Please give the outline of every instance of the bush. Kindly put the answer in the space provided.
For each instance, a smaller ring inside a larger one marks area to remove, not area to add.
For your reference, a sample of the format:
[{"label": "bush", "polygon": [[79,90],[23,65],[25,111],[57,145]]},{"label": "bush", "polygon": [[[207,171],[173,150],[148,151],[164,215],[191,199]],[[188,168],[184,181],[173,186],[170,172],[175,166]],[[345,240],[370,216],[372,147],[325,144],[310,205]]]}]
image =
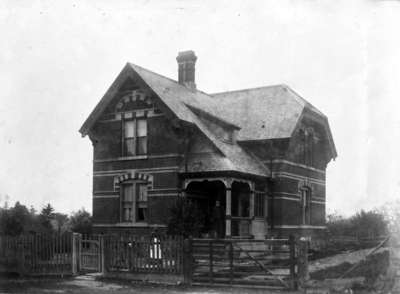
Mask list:
[{"label": "bush", "polygon": [[327,226],[329,233],[333,236],[348,236],[355,237],[359,239],[365,238],[366,239],[371,238],[369,239],[380,237],[388,234],[388,224],[383,213],[376,211],[366,211],[362,210],[351,217],[345,218],[336,214],[331,214],[327,216]]},{"label": "bush", "polygon": [[72,213],[70,217],[69,224],[70,229],[74,232],[80,233],[83,234],[91,234],[92,230],[92,219],[90,213],[88,212],[83,208],[82,209]]},{"label": "bush", "polygon": [[171,207],[171,211],[170,216],[168,223],[168,228],[167,233],[173,235],[182,235],[185,237],[200,237],[201,233],[205,231],[206,223],[205,215],[201,211],[195,202],[186,198],[178,198],[174,205]]}]

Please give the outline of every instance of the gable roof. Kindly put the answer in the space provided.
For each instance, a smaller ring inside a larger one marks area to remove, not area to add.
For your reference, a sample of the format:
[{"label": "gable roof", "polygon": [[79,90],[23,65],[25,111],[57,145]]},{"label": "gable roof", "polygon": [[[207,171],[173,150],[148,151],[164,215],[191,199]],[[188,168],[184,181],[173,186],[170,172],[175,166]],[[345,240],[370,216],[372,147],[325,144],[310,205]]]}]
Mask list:
[{"label": "gable roof", "polygon": [[200,109],[233,128],[238,129],[239,127],[222,118],[220,113],[213,107],[215,103],[215,99],[200,91],[189,89],[173,80],[133,64],[128,63],[87,119],[80,129],[82,136],[87,135],[89,131],[114,97],[119,88],[128,77],[133,77],[136,73],[142,80],[161,100],[171,111],[177,117],[181,120],[188,122],[196,126],[215,146],[226,158],[225,163],[220,170],[231,170],[253,175],[266,176],[270,174],[268,168],[250,155],[239,145],[225,142],[220,139],[210,130],[203,123],[190,108]]},{"label": "gable roof", "polygon": [[136,65],[129,62],[129,64],[140,76],[145,82],[163,101],[177,115],[179,119],[192,123],[193,123],[193,113],[189,110],[187,106],[191,106],[204,111],[215,117],[234,127],[240,128],[228,120],[222,120],[222,109],[215,109],[215,99],[200,90],[194,89],[190,89],[185,86],[180,84],[176,81]]},{"label": "gable roof", "polygon": [[220,168],[224,170],[232,170],[245,173],[266,176],[270,174],[268,168],[241,147],[236,143],[228,143],[217,137],[213,131],[208,128],[196,114],[199,111],[208,115],[227,127],[238,130],[238,141],[290,138],[305,110],[310,111],[322,119],[331,147],[332,157],[336,157],[336,151],[330,131],[326,116],[316,108],[297,94],[286,85],[280,85],[218,93],[209,95],[196,89],[190,89],[171,79],[128,62],[122,71],[79,130],[84,137],[89,131],[115,96],[123,83],[129,78],[137,77],[157,95],[174,116],[181,120],[195,125],[215,146],[226,157],[221,162]]}]

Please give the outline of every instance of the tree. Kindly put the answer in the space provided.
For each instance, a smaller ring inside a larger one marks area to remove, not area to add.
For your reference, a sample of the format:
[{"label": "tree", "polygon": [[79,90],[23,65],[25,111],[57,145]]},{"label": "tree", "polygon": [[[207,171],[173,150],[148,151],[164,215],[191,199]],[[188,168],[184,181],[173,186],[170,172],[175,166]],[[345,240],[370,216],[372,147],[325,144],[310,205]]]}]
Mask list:
[{"label": "tree", "polygon": [[168,234],[175,235],[182,235],[185,237],[199,237],[201,233],[205,230],[206,225],[206,220],[204,215],[198,207],[195,202],[186,198],[178,198],[174,205],[169,209],[171,210],[170,217],[168,223]]},{"label": "tree", "polygon": [[54,209],[49,203],[44,207],[43,207],[39,216],[39,219],[42,226],[42,230],[47,233],[49,233],[53,232],[53,228],[52,221],[54,218]]},{"label": "tree", "polygon": [[362,210],[355,214],[350,220],[355,233],[357,237],[366,238],[374,238],[379,236],[388,235],[388,229],[387,222],[383,213],[374,210],[372,211],[366,211]]},{"label": "tree", "polygon": [[14,207],[7,208],[7,207],[0,209],[0,233],[2,234],[15,236],[32,230],[35,223],[35,216],[31,214],[27,207],[23,205],[16,201]]},{"label": "tree", "polygon": [[70,229],[74,232],[80,233],[83,234],[90,234],[92,231],[92,218],[89,212],[88,212],[83,208],[75,212],[74,211],[70,217],[69,224]]},{"label": "tree", "polygon": [[345,218],[335,213],[327,216],[327,226],[328,230],[332,235],[339,236],[351,236],[361,238],[374,238],[380,236],[386,235],[388,232],[388,227],[387,222],[383,213],[375,210],[371,211],[367,211],[361,210],[354,215],[348,218]]},{"label": "tree", "polygon": [[400,243],[400,200],[396,200],[385,204],[380,210],[385,217],[386,220],[388,225],[388,229],[392,237],[396,241]]},{"label": "tree", "polygon": [[63,233],[70,230],[69,222],[69,218],[67,214],[63,214],[57,212],[53,214],[53,218],[51,222],[52,226],[55,231],[59,233]]}]

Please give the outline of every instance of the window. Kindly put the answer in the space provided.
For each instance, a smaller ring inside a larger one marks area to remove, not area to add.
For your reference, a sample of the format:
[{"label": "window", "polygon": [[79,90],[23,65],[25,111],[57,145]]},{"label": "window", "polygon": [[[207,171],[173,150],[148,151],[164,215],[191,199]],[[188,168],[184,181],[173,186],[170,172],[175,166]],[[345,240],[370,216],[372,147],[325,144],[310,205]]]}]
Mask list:
[{"label": "window", "polygon": [[264,194],[260,193],[256,193],[255,196],[255,203],[254,216],[257,217],[263,217],[265,212],[264,211]]},{"label": "window", "polygon": [[137,208],[136,221],[138,222],[142,221],[142,222],[147,220],[147,186],[143,185],[136,185],[137,191],[138,192],[137,194],[138,196],[136,200],[137,200],[136,206]]},{"label": "window", "polygon": [[305,225],[310,225],[311,223],[311,191],[308,187],[301,189],[301,199],[302,219],[302,224]]},{"label": "window", "polygon": [[300,138],[301,146],[300,145],[301,151],[302,156],[301,154],[303,164],[311,166],[314,164],[314,157],[313,159],[314,151],[314,134],[312,129],[301,129],[299,133],[300,134]]},{"label": "window", "polygon": [[133,214],[134,194],[133,185],[124,185],[123,187],[122,200],[122,221],[127,222],[131,222],[133,219]]},{"label": "window", "polygon": [[124,125],[123,148],[123,154],[126,156],[130,156],[143,155],[147,154],[147,119],[135,119],[133,120],[128,120],[124,121]]},{"label": "window", "polygon": [[121,198],[121,220],[124,222],[146,222],[148,217],[147,216],[147,185],[143,183],[130,183],[128,184],[124,184],[123,186]]},{"label": "window", "polygon": [[312,166],[314,163],[313,154],[314,150],[314,135],[312,131],[310,131],[307,133],[306,142],[306,146],[307,150],[306,157],[306,161],[309,166]]}]

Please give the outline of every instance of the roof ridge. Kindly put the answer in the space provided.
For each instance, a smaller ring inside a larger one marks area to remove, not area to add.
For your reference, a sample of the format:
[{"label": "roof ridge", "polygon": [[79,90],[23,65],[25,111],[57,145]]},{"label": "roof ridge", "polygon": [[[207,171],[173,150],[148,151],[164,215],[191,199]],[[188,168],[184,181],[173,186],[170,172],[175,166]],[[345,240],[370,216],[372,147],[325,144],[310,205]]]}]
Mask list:
[{"label": "roof ridge", "polygon": [[315,106],[306,99],[304,98],[299,94],[295,91],[289,87],[288,86],[289,91],[290,91],[296,96],[302,100],[305,104],[305,107],[307,107],[311,110],[326,118],[326,115]]},{"label": "roof ridge", "polygon": [[135,67],[137,67],[141,69],[149,72],[153,74],[166,79],[177,84],[179,86],[184,88],[189,91],[193,92],[199,92],[211,97],[211,95],[203,91],[196,88],[194,89],[190,89],[183,85],[178,82],[178,81],[171,78],[158,73],[151,70],[135,64],[131,62],[128,62],[129,65]]},{"label": "roof ridge", "polygon": [[224,124],[228,125],[237,129],[239,129],[241,128],[237,125],[222,118],[221,117],[211,113],[203,109],[187,103],[183,102],[183,104],[187,106],[190,110],[193,110],[205,113],[207,115],[215,119]]},{"label": "roof ridge", "polygon": [[211,93],[207,95],[215,97],[215,95],[220,95],[230,93],[241,92],[253,90],[257,90],[269,88],[278,87],[282,87],[291,88],[285,84],[276,84],[274,85],[262,86],[253,88],[249,88],[234,90],[221,92]]}]

